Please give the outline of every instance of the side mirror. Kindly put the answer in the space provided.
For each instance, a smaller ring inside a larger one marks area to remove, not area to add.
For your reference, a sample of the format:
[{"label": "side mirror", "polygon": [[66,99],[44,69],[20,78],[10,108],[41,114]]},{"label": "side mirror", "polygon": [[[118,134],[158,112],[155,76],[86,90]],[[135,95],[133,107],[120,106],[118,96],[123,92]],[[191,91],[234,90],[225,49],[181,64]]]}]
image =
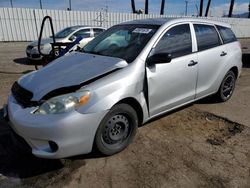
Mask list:
[{"label": "side mirror", "polygon": [[150,65],[157,64],[166,63],[170,63],[172,59],[172,57],[170,53],[157,53],[151,56],[147,59],[147,64]]},{"label": "side mirror", "polygon": [[73,35],[68,39],[71,41],[75,41],[77,37],[74,35]]}]

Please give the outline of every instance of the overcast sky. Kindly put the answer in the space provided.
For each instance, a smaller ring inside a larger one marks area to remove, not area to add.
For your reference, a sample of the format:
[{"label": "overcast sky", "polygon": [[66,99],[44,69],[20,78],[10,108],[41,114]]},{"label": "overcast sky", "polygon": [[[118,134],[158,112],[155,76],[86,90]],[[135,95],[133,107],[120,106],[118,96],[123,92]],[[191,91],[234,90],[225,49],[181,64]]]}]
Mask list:
[{"label": "overcast sky", "polygon": [[[72,6],[72,10],[79,10],[98,11],[103,8],[108,7],[108,12],[131,12],[131,0],[71,0]],[[184,14],[185,10],[185,0],[165,0],[165,14],[171,14],[180,15]],[[230,0],[211,0],[211,8],[210,15],[215,16],[220,16],[228,13],[228,11]],[[69,0],[41,0],[44,9],[61,9],[66,10],[69,6]],[[12,0],[14,7],[31,8],[40,8],[40,0]],[[239,13],[248,12],[248,8],[249,0],[235,0],[234,14]],[[188,15],[197,15],[197,10],[196,6],[200,7],[199,6],[199,0],[188,0]],[[159,13],[161,0],[149,0],[149,13]],[[136,9],[144,9],[144,4],[145,0],[135,0]],[[0,0],[0,7],[11,7],[10,0]],[[207,0],[204,0],[204,13],[206,8]]]}]

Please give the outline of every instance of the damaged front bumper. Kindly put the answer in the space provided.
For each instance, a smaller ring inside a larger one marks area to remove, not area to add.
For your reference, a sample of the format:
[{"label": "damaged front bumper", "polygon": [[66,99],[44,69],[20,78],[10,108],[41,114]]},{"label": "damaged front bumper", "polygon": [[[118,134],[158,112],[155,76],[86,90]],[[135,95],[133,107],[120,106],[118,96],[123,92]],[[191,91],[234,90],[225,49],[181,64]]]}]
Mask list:
[{"label": "damaged front bumper", "polygon": [[91,152],[93,144],[96,131],[102,119],[106,114],[108,110],[96,113],[86,114],[82,114],[76,111],[60,114],[39,115],[33,113],[36,109],[36,107],[27,108],[23,108],[16,102],[15,98],[11,95],[8,100],[8,112],[11,126],[16,133],[25,139],[32,149],[33,154],[38,157],[55,159],[58,158],[63,158],[75,155],[84,154]]}]

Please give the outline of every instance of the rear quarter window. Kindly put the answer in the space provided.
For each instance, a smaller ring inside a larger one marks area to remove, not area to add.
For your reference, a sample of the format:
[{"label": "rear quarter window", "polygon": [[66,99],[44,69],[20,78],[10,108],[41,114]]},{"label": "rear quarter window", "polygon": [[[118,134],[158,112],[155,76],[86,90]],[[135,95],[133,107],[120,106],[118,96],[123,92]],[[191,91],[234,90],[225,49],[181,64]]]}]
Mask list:
[{"label": "rear quarter window", "polygon": [[98,28],[93,28],[94,36],[96,37],[97,36],[104,31],[106,30]]},{"label": "rear quarter window", "polygon": [[194,27],[197,40],[198,50],[200,51],[208,49],[221,45],[221,41],[217,32],[214,26],[210,25],[196,24],[194,24]]},{"label": "rear quarter window", "polygon": [[222,38],[223,42],[224,43],[228,43],[232,42],[237,41],[237,39],[235,35],[231,29],[226,27],[220,26],[216,26]]}]

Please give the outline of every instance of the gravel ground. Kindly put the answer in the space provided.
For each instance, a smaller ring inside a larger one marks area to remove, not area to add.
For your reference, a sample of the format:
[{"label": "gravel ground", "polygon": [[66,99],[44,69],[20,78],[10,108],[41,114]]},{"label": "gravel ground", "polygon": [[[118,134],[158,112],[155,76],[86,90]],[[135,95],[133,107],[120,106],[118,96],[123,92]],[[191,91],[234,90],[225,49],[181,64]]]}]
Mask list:
[{"label": "gravel ground", "polygon": [[[84,155],[62,160],[47,160],[37,158],[25,152],[22,148],[23,146],[10,129],[7,123],[0,117],[0,187],[123,187],[250,187],[250,121],[249,117],[250,105],[248,98],[250,94],[250,82],[249,55],[245,48],[244,65],[242,75],[238,82],[234,95],[231,100],[226,103],[215,104],[209,99],[204,100],[157,119],[139,128],[134,141],[127,149],[116,155],[109,157],[104,157],[94,152],[88,155]],[[30,65],[26,65],[27,61],[25,58],[24,49],[27,43],[0,43],[0,79],[1,83],[0,94],[0,109],[6,100],[12,83],[25,73],[35,69]],[[244,40],[244,47],[249,44]]]}]

